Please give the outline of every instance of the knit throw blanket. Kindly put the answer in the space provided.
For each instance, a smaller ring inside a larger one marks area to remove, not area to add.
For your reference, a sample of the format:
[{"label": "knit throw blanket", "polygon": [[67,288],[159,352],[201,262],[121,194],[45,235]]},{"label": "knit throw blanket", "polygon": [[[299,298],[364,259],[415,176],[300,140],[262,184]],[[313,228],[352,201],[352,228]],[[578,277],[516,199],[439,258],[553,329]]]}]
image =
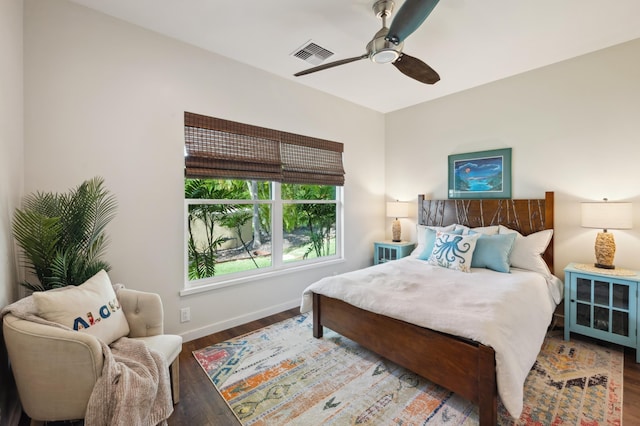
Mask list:
[{"label": "knit throw blanket", "polygon": [[[87,426],[130,425],[167,425],[166,420],[171,414],[173,410],[167,364],[161,354],[151,350],[141,341],[123,337],[108,345],[101,341],[104,358],[102,374],[96,382],[89,400],[84,421]],[[27,297],[3,308],[0,312],[0,321],[5,314],[9,313],[21,319],[73,331],[66,326],[48,321],[38,316],[36,307],[32,297]]]}]

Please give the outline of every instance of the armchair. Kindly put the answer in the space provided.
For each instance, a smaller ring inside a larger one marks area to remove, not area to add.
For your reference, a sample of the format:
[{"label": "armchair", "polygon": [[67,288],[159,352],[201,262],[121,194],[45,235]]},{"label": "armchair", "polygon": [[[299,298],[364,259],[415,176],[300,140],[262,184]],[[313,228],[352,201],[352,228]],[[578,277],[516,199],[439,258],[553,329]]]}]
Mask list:
[{"label": "armchair", "polygon": [[[23,409],[32,420],[32,425],[46,421],[83,419],[96,380],[102,375],[104,359],[100,342],[91,334],[64,329],[25,320],[8,313],[3,317],[3,334]],[[130,329],[128,337],[144,341],[148,347],[161,353],[169,366],[172,399],[175,405],[179,400],[179,356],[182,346],[182,336],[163,334],[163,309],[160,295],[123,288],[116,293]]]}]

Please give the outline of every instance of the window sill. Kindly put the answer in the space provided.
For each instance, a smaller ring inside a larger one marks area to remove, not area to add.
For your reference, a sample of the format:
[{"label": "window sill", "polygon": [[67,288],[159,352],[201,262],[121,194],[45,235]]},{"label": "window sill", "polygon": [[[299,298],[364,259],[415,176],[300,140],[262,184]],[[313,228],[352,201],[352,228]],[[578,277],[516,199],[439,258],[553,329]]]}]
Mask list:
[{"label": "window sill", "polygon": [[241,284],[267,279],[273,277],[299,272],[305,270],[328,266],[343,263],[345,262],[344,258],[337,258],[321,262],[309,263],[298,266],[279,269],[254,275],[227,279],[229,280],[219,281],[194,285],[186,284],[184,288],[179,292],[180,296],[185,296],[212,291],[219,289]]}]

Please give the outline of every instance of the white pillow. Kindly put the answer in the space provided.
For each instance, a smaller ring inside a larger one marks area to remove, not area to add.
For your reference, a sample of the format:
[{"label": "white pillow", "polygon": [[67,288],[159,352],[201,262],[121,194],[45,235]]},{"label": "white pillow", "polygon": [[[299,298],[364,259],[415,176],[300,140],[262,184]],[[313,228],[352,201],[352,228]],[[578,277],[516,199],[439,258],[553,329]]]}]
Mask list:
[{"label": "white pillow", "polygon": [[544,230],[525,236],[516,231],[501,225],[499,226],[499,234],[517,233],[510,256],[510,262],[511,266],[540,273],[548,277],[552,275],[547,265],[542,256],[550,242],[553,234],[553,230]]},{"label": "white pillow", "polygon": [[477,241],[481,234],[466,235],[466,236],[438,231],[436,235],[435,241],[432,253],[428,261],[430,264],[464,272],[471,272],[471,266],[473,253],[475,249]]},{"label": "white pillow", "polygon": [[39,315],[44,319],[64,325],[72,329],[93,335],[108,345],[119,338],[129,334],[129,326],[117,298],[107,273],[103,269],[84,283],[78,286],[69,286],[57,291],[34,292],[33,296]]},{"label": "white pillow", "polygon": [[456,224],[449,225],[444,227],[433,226],[429,226],[417,224],[416,227],[417,235],[416,242],[416,246],[412,252],[411,252],[410,256],[415,257],[419,256],[425,250],[426,244],[426,230],[429,229],[437,231],[442,231],[447,232],[452,231],[456,228]]},{"label": "white pillow", "polygon": [[478,233],[485,235],[494,235],[498,234],[499,230],[499,226],[495,225],[491,226],[470,228],[464,225],[457,224],[455,230],[459,230],[462,229],[462,235],[468,235],[472,233],[472,231]]}]

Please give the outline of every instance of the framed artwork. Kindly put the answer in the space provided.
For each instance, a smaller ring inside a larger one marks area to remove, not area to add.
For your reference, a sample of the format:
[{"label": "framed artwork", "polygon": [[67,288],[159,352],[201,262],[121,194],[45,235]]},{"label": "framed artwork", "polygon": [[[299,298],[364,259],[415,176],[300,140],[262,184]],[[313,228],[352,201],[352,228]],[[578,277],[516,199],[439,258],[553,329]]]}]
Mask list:
[{"label": "framed artwork", "polygon": [[452,199],[487,199],[491,198],[504,199],[511,198],[511,148],[507,148],[452,155],[448,155],[448,197]]}]

